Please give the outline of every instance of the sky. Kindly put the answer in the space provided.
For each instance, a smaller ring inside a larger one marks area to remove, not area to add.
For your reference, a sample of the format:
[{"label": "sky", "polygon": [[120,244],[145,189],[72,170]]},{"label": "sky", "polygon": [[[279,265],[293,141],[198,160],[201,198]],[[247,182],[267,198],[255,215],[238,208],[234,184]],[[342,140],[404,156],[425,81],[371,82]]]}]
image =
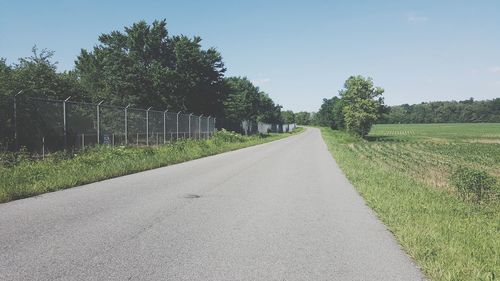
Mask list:
[{"label": "sky", "polygon": [[150,23],[156,19],[166,19],[170,35],[201,36],[204,48],[214,47],[222,54],[227,70],[226,76],[246,76],[287,110],[300,111],[317,111],[324,98],[330,98],[336,95],[350,75],[360,75],[372,77],[376,86],[383,86],[386,105],[407,104],[439,100],[488,99],[500,97],[500,1],[423,0],[407,1],[324,1],[320,0],[298,1],[259,0],[245,1],[126,1],[13,1],[0,0],[0,57],[6,58],[8,63],[16,63],[18,58],[29,56],[33,45],[55,51],[54,59],[58,62],[58,71],[73,69],[75,59],[82,49],[90,49],[97,44],[99,35],[123,28],[143,19]]}]

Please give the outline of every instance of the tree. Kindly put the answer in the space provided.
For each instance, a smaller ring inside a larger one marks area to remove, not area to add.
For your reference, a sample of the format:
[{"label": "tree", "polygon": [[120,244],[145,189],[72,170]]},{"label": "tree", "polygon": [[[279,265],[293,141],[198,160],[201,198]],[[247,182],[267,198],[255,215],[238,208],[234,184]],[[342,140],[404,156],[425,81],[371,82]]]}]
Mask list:
[{"label": "tree", "polygon": [[334,103],[333,99],[338,97],[333,97],[332,99],[328,99],[324,98],[321,106],[319,110],[314,116],[314,122],[316,125],[323,126],[327,126],[331,127],[333,122],[333,117],[331,113],[333,107],[333,103]]},{"label": "tree", "polygon": [[185,36],[179,36],[169,37],[166,27],[166,20],[155,21],[150,25],[143,21],[138,22],[129,27],[125,27],[125,32],[115,31],[99,36],[99,45],[94,47],[92,51],[82,50],[75,63],[78,74],[83,86],[91,95],[91,99],[96,102],[104,99],[108,103],[125,105],[130,104],[136,107],[146,107],[153,106],[158,109],[169,109],[208,114],[219,116],[223,114],[223,102],[225,95],[223,84],[223,77],[225,70],[221,55],[214,49],[202,50],[200,37],[189,38]]},{"label": "tree", "polygon": [[334,129],[344,129],[344,117],[343,113],[344,101],[340,98],[335,96],[330,99],[323,99],[323,103],[318,113],[314,115],[314,124],[321,126],[328,126]]},{"label": "tree", "polygon": [[[2,121],[0,127],[0,146],[4,149],[9,146],[14,149],[14,148],[13,96],[17,93],[22,90],[22,95],[17,98],[17,127],[18,137],[21,145],[29,146],[31,142],[40,140],[38,139],[34,140],[37,131],[46,126],[42,117],[54,116],[60,108],[55,104],[50,102],[40,103],[31,103],[29,98],[59,99],[64,99],[71,96],[77,99],[85,96],[85,91],[81,88],[78,80],[74,72],[69,72],[57,73],[56,68],[57,62],[52,62],[53,52],[45,49],[40,50],[34,45],[31,56],[19,59],[18,63],[9,66],[4,59],[0,59],[0,117]],[[57,125],[52,124],[54,128]]]},{"label": "tree", "polygon": [[261,102],[261,97],[259,88],[253,85],[252,82],[245,77],[230,77],[225,79],[225,85],[228,92],[226,100],[224,101],[225,113],[226,118],[233,120],[247,120],[256,121],[259,114],[259,105]]},{"label": "tree", "polygon": [[275,104],[273,100],[269,96],[269,95],[263,92],[260,92],[259,114],[257,120],[257,121],[267,123],[274,123],[272,124],[282,123],[282,114],[281,110],[282,106],[278,104]]},{"label": "tree", "polygon": [[500,122],[500,97],[492,100],[477,101],[471,98],[463,101],[440,101],[410,105],[406,104],[388,107],[388,110],[384,113],[380,123],[459,123],[482,122],[490,122],[495,123]]},{"label": "tree", "polygon": [[379,87],[374,87],[372,78],[365,78],[361,76],[350,76],[344,84],[344,88],[339,93],[345,105],[343,108],[343,115],[346,129],[350,132],[363,137],[368,134],[372,125],[380,118],[383,108],[383,100],[382,95],[385,90]]},{"label": "tree", "polygon": [[296,123],[299,125],[310,125],[312,120],[311,120],[312,118],[311,113],[302,111],[304,112],[301,112],[295,113]]},{"label": "tree", "polygon": [[238,121],[246,120],[256,122],[277,123],[281,122],[281,106],[275,104],[271,98],[257,87],[252,84],[252,82],[245,77],[230,77],[225,79],[225,86],[228,92],[227,97],[224,102],[225,114],[227,119],[240,122]]},{"label": "tree", "polygon": [[295,117],[294,111],[288,110],[286,111],[281,112],[282,120],[283,123],[287,124],[291,124],[296,122]]}]

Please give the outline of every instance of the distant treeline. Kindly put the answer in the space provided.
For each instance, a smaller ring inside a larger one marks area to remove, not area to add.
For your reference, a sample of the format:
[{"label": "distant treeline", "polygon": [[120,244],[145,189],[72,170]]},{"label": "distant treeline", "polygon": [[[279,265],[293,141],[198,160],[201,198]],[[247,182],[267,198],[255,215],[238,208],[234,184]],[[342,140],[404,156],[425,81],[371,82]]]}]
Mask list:
[{"label": "distant treeline", "polygon": [[[445,101],[429,102],[410,105],[406,104],[394,106],[385,106],[380,108],[381,112],[380,117],[376,122],[381,124],[414,123],[500,123],[500,98],[477,101],[472,98],[461,101]],[[343,128],[343,105],[341,97],[335,96],[329,99],[324,99],[320,109],[316,112],[300,112],[296,113],[289,111],[282,112],[282,117],[286,120],[297,123],[299,125],[307,125],[328,126],[334,128]]]},{"label": "distant treeline", "polygon": [[[82,49],[75,61],[75,69],[58,73],[53,57],[53,52],[34,48],[32,56],[19,59],[18,63],[9,64],[0,56],[0,149],[12,146],[14,133],[13,126],[13,96],[22,90],[17,99],[20,107],[17,114],[30,114],[22,110],[23,99],[36,98],[63,100],[70,96],[72,101],[97,102],[104,101],[104,105],[127,106],[138,108],[152,108],[156,110],[182,111],[188,113],[208,115],[224,120],[237,122],[244,120],[277,123],[283,122],[281,107],[245,77],[225,77],[226,70],[220,53],[214,48],[203,49],[201,45],[202,38],[168,34],[165,20],[155,21],[150,25],[143,21],[137,22],[121,31],[114,31],[98,36],[99,43],[90,50]],[[23,131],[22,124],[18,124],[18,131]]]},{"label": "distant treeline", "polygon": [[391,106],[387,108],[378,123],[384,123],[388,124],[399,123],[500,123],[500,98],[490,100],[476,101],[471,98],[470,99],[461,101],[442,101],[423,103],[411,105],[406,104],[395,106]]}]

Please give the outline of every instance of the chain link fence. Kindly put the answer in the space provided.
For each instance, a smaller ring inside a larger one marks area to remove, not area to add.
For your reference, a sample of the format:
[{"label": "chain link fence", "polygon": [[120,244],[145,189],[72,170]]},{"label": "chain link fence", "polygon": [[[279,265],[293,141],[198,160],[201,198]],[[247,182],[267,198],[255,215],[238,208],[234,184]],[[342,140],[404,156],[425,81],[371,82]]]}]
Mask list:
[{"label": "chain link fence", "polygon": [[44,99],[26,97],[14,101],[14,109],[12,113],[14,128],[14,148],[26,147],[29,151],[43,155],[47,153],[65,149],[72,150],[78,150],[98,144],[117,146],[129,145],[142,146],[158,145],[184,139],[207,139],[213,135],[217,129],[225,129],[247,135],[290,132],[295,128],[295,124],[272,124],[251,121],[217,120],[213,117],[179,112],[158,111],[151,108],[145,109],[113,106],[101,103],[97,104],[81,102]]},{"label": "chain link fence", "polygon": [[200,116],[178,112],[159,111],[151,109],[141,109],[126,107],[118,107],[109,105],[79,102],[30,98],[26,98],[18,101],[16,105],[15,120],[16,141],[18,147],[26,147],[31,151],[43,154],[64,149],[78,150],[90,146],[98,144],[114,145],[135,145],[139,146],[158,145],[182,139],[207,139],[215,133],[215,127],[216,118],[209,116]]}]

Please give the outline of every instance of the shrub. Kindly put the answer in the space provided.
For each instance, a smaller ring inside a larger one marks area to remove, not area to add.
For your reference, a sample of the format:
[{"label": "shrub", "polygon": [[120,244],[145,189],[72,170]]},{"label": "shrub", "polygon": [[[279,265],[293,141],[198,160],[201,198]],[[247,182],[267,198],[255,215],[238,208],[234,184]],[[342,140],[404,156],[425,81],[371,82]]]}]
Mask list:
[{"label": "shrub", "polygon": [[457,190],[461,197],[465,199],[473,197],[477,201],[482,200],[493,188],[496,183],[496,179],[484,171],[466,167],[458,167],[452,174],[450,180]]},{"label": "shrub", "polygon": [[213,139],[216,143],[219,142],[227,142],[231,143],[236,142],[244,142],[248,139],[243,136],[243,135],[233,132],[228,131],[224,129],[217,131],[214,135]]}]

